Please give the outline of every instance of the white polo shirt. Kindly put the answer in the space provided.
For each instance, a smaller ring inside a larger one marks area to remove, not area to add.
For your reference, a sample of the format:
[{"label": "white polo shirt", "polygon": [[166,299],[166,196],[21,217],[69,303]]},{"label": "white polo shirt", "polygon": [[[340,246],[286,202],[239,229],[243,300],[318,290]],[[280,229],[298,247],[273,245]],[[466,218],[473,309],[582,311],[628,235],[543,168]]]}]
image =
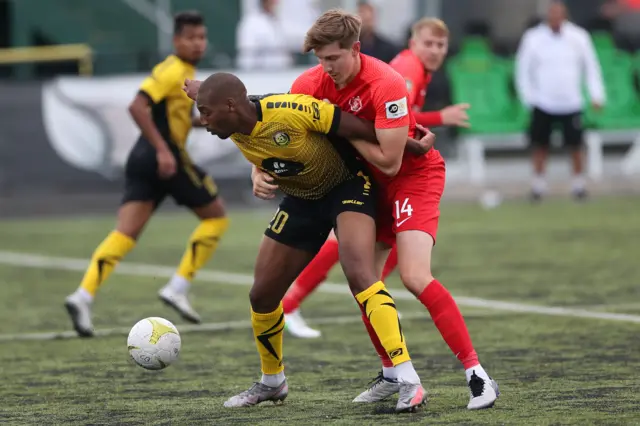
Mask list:
[{"label": "white polo shirt", "polygon": [[516,58],[516,84],[521,101],[531,107],[536,107],[550,114],[568,114],[581,111],[584,107],[582,85],[586,84],[591,101],[603,105],[605,101],[605,93],[600,66],[589,34],[582,28],[566,20],[561,26],[560,31],[556,33],[545,23],[539,25],[526,31],[521,41]]},{"label": "white polo shirt", "polygon": [[277,17],[270,15],[261,10],[246,14],[240,21],[237,28],[237,46],[238,54],[237,63],[238,67],[244,70],[268,69],[275,70],[287,69],[293,65],[293,57],[289,49],[282,23]]}]

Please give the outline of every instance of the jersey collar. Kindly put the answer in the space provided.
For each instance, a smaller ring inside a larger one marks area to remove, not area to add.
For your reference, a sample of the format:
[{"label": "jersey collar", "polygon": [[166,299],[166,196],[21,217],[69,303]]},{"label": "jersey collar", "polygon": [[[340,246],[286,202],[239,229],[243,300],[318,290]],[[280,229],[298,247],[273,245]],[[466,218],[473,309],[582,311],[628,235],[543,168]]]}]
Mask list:
[{"label": "jersey collar", "polygon": [[195,66],[193,64],[186,61],[174,54],[170,55],[170,56],[181,62],[183,65],[191,70],[195,70]]},{"label": "jersey collar", "polygon": [[255,136],[262,126],[263,114],[262,108],[261,104],[259,100],[255,100],[257,101],[253,101],[256,107],[257,118],[257,122],[252,131],[250,136],[253,137]]}]

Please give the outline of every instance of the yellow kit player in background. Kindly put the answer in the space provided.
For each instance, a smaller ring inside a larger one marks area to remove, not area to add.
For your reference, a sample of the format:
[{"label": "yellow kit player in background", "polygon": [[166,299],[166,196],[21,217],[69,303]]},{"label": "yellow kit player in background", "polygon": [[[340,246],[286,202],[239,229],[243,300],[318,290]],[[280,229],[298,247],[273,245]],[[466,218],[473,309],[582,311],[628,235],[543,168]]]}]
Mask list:
[{"label": "yellow kit player in background", "polygon": [[94,334],[91,316],[91,306],[97,291],[117,265],[134,246],[144,227],[164,198],[169,195],[179,204],[190,208],[201,221],[191,236],[177,271],[167,285],[160,290],[159,295],[162,301],[176,310],[185,319],[196,324],[201,320],[188,301],[187,293],[194,275],[211,257],[228,226],[225,210],[212,178],[192,163],[185,147],[190,128],[200,122],[193,117],[193,102],[182,90],[184,80],[195,78],[195,66],[204,54],[207,46],[206,29],[202,16],[196,12],[183,12],[174,17],[174,53],[154,68],[150,76],[145,79],[129,108],[131,114],[142,133],[128,157],[125,171],[125,192],[118,212],[116,227],[96,249],[79,288],[66,299],[65,306],[79,336],[90,337]]}]

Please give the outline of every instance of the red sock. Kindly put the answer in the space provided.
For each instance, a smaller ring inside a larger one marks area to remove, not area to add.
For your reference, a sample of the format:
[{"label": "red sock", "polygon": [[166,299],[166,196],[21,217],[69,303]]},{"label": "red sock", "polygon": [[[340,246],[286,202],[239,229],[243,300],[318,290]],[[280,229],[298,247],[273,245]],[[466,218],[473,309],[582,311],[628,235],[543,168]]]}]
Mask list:
[{"label": "red sock", "polygon": [[447,344],[466,369],[479,365],[478,357],[475,351],[463,317],[455,301],[447,289],[440,284],[437,280],[433,280],[426,288],[418,298],[428,310],[436,326]]},{"label": "red sock", "polygon": [[381,279],[384,282],[388,276],[396,267],[398,263],[397,251],[397,247],[398,246],[394,245],[388,257],[384,267]]},{"label": "red sock", "polygon": [[366,315],[365,311],[362,305],[358,304],[362,312],[362,319],[372,342],[377,353],[381,360],[384,367],[394,367],[393,363],[382,345],[369,320]]},{"label": "red sock", "polygon": [[283,305],[284,313],[288,314],[296,310],[305,299],[310,294],[326,279],[329,271],[339,260],[339,254],[338,243],[335,239],[327,240],[315,257],[300,274],[283,299]]}]

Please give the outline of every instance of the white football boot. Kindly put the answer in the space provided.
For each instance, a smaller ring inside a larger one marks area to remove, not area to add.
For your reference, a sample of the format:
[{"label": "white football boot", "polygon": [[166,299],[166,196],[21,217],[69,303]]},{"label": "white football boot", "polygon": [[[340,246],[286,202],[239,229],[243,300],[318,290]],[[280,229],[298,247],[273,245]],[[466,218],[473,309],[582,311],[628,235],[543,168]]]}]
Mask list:
[{"label": "white football boot", "polygon": [[492,407],[500,394],[497,382],[490,378],[487,380],[477,376],[474,371],[468,383],[470,394],[470,400],[466,409],[473,410],[483,409]]},{"label": "white football boot", "polygon": [[200,315],[193,309],[189,301],[186,293],[176,291],[172,286],[168,284],[159,291],[159,297],[164,303],[174,309],[186,320],[192,323],[199,324],[201,321]]},{"label": "white football boot", "polygon": [[420,383],[415,384],[413,383],[399,381],[399,396],[395,410],[397,413],[410,412],[415,412],[422,406],[426,405],[427,399],[427,393]]},{"label": "white football boot", "polygon": [[259,382],[257,382],[247,390],[229,399],[224,403],[224,407],[229,408],[247,407],[257,405],[263,402],[271,401],[275,404],[282,403],[288,395],[288,387],[286,379],[278,387],[271,387]]},{"label": "white football boot", "polygon": [[400,391],[400,383],[396,380],[388,379],[384,377],[382,372],[380,372],[377,377],[370,382],[368,389],[363,392],[354,399],[353,402],[362,403],[373,403],[385,400],[389,398]]},{"label": "white football boot", "polygon": [[321,331],[310,328],[302,316],[299,309],[297,309],[289,314],[285,314],[285,328],[289,334],[291,334],[293,337],[310,339],[317,338],[321,336]]},{"label": "white football boot", "polygon": [[65,301],[65,307],[72,321],[73,327],[80,337],[93,337],[94,333],[94,329],[91,318],[91,306],[92,302],[86,298],[84,298],[80,291],[77,291],[67,297]]}]

